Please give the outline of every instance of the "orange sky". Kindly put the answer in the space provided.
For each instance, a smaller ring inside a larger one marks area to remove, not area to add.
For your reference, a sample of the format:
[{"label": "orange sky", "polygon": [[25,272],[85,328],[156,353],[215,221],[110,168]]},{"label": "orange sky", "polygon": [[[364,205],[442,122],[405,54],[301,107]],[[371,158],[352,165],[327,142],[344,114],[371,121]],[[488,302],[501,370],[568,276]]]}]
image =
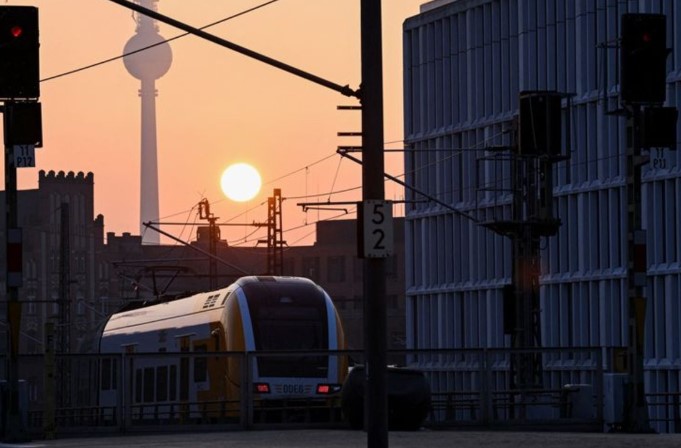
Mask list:
[{"label": "orange sky", "polygon": [[[211,202],[213,212],[221,221],[248,222],[267,220],[266,200],[274,188],[282,188],[284,237],[288,244],[310,244],[315,221],[337,215],[339,211],[311,211],[306,214],[295,203],[303,201],[349,201],[361,198],[361,190],[304,199],[298,197],[360,187],[361,167],[334,155],[337,145],[359,144],[359,140],[337,137],[337,131],[360,131],[360,113],[335,110],[338,104],[356,104],[351,99],[198,38],[188,36],[171,43],[174,61],[168,73],[156,83],[160,213],[166,221],[195,222],[197,202],[205,197]],[[139,233],[140,100],[138,96],[139,82],[126,72],[122,60],[42,83],[44,147],[36,150],[37,167],[19,169],[19,189],[36,188],[39,170],[93,171],[95,182],[95,213],[105,215],[105,231]],[[340,84],[357,88],[360,80],[359,0],[280,0],[274,4],[206,30],[228,40]],[[41,26],[41,78],[46,78],[119,55],[136,28],[131,11],[106,0],[8,0],[3,4],[39,6]],[[422,0],[383,0],[385,138],[392,148],[402,148],[402,21],[417,13]],[[260,4],[265,0],[159,0],[159,12],[199,27]],[[258,168],[265,184],[256,199],[242,205],[226,199],[220,190],[220,174],[230,163],[247,162]],[[252,246],[267,233],[248,227],[228,227],[221,232],[233,244]],[[387,153],[386,170],[395,175],[402,174],[402,153]],[[401,187],[386,183],[386,197],[397,200],[403,196]],[[161,23],[160,32],[166,39],[181,32]],[[167,232],[187,238],[189,229],[166,227]]]}]

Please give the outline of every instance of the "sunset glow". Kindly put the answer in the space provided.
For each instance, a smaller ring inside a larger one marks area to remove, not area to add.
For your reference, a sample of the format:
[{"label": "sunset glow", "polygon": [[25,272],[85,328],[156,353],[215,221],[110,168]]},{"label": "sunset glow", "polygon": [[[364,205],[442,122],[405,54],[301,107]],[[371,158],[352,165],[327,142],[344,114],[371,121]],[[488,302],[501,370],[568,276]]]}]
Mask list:
[{"label": "sunset glow", "polygon": [[[224,197],[219,180],[226,165],[244,160],[256,167],[269,188],[280,188],[286,197],[301,197],[332,192],[332,201],[356,201],[360,196],[361,168],[336,156],[337,145],[359,145],[359,138],[338,139],[338,132],[361,130],[361,113],[336,109],[340,105],[358,105],[357,101],[197,37],[186,36],[167,43],[172,51],[172,65],[149,89],[155,105],[155,116],[160,216],[183,215],[201,197],[210,198],[216,215],[226,220],[258,204],[238,204],[231,200],[217,201]],[[104,215],[107,233],[140,232],[141,146],[141,80],[132,75],[122,58],[98,64],[121,55],[137,30],[130,10],[113,3],[88,0],[18,0],[9,5],[31,5],[40,8],[40,84],[44,146],[36,155],[36,167],[18,170],[18,189],[37,189],[40,170],[92,172],[95,177],[95,213]],[[359,3],[333,0],[278,2],[238,15],[266,2],[253,0],[187,2],[180,0],[155,1],[160,13],[198,28],[234,16],[204,31],[330,81],[357,89],[361,83]],[[402,148],[402,22],[418,12],[424,0],[383,1],[385,138],[394,148]],[[293,200],[282,203],[291,241],[311,242],[310,229],[297,224],[313,221]],[[384,170],[394,176],[404,173],[402,152],[387,153]],[[183,31],[157,22],[157,34],[169,40]],[[401,198],[404,188],[390,181],[385,185],[387,198]],[[267,204],[254,209],[249,218],[263,221],[267,216]],[[242,229],[225,227],[222,234],[227,239],[240,238]],[[156,76],[167,68],[167,58],[156,69]],[[149,61],[155,53],[147,51],[137,56]]]},{"label": "sunset glow", "polygon": [[251,165],[244,163],[238,163],[230,166],[223,172],[221,179],[221,187],[224,194],[230,199],[237,202],[244,202],[253,198],[259,193],[261,185],[261,177],[257,170]]}]

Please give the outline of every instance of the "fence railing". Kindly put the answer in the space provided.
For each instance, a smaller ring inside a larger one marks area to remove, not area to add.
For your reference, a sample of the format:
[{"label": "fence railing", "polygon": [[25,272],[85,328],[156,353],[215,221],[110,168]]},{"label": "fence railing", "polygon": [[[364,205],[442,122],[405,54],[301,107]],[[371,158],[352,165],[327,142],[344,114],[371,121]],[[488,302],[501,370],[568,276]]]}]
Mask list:
[{"label": "fence railing", "polygon": [[649,409],[651,414],[650,419],[651,424],[657,426],[661,432],[670,433],[681,433],[681,392],[667,392],[663,393],[652,393],[646,394]]},{"label": "fence railing", "polygon": [[[300,363],[302,359],[325,357],[359,363],[363,363],[363,351],[296,351],[260,353],[225,352],[136,353],[97,355],[70,354],[56,355],[52,361],[41,355],[19,355],[20,390],[25,399],[25,418],[28,428],[35,434],[75,432],[96,430],[116,432],[155,430],[176,430],[199,425],[208,428],[249,428],[281,425],[302,427],[343,425],[340,394],[323,397],[271,400],[264,399],[255,390],[253,373],[259,359],[270,357]],[[608,372],[608,358],[602,348],[544,348],[536,350],[542,361],[541,380],[537,388],[512,388],[511,356],[522,351],[507,349],[408,350],[389,352],[390,362],[422,370],[429,381],[431,392],[431,411],[425,424],[429,426],[496,426],[530,424],[579,425],[584,429],[603,430],[605,401],[604,375]],[[652,420],[663,432],[681,431],[680,393],[647,394]],[[54,372],[51,378],[44,372]]]}]

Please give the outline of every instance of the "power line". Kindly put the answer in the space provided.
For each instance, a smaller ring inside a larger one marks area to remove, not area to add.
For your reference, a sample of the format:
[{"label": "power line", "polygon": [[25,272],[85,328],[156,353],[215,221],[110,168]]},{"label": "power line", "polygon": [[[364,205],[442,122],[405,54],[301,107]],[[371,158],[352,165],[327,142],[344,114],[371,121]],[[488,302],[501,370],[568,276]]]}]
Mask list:
[{"label": "power line", "polygon": [[[292,227],[284,230],[284,233],[290,232],[314,225],[323,222],[334,220],[345,216],[352,215],[356,213],[356,209],[351,209],[346,213],[342,213],[326,218]],[[233,247],[242,245],[253,241],[257,241],[257,239],[248,240],[254,233],[262,229],[256,229],[256,231],[250,234],[242,240],[235,240],[235,242],[229,245]],[[284,250],[289,250],[291,246],[313,234],[316,230],[303,236],[287,245],[290,247]]]},{"label": "power line", "polygon": [[288,173],[265,183],[265,185],[268,185],[292,175],[300,172],[310,168],[311,167],[329,159],[337,155],[334,151],[333,153],[316,161],[306,165],[305,166],[295,170]]},{"label": "power line", "polygon": [[333,194],[339,194],[357,190],[361,189],[361,186],[355,186],[357,187],[352,187],[340,190],[314,194],[310,194],[299,196],[288,196],[283,199],[290,200],[306,199],[326,196],[330,196]]},{"label": "power line", "polygon": [[[137,53],[142,52],[155,47],[178,39],[188,35],[191,33],[185,32],[170,38],[166,39],[145,47],[130,52],[79,68],[43,79],[39,82],[44,82],[56,79],[83,71],[100,66],[105,64]],[[239,17],[279,1],[280,0],[269,0],[269,1],[209,24],[197,29],[203,30],[225,22]]]}]

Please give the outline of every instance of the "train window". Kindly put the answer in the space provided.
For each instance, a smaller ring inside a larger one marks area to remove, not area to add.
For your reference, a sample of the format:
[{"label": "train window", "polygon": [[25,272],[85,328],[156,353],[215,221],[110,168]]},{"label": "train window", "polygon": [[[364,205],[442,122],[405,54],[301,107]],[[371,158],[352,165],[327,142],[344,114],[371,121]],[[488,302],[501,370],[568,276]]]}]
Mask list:
[{"label": "train window", "polygon": [[118,369],[118,359],[113,359],[111,363],[112,364],[111,377],[111,387],[112,391],[117,389]]},{"label": "train window", "polygon": [[[180,401],[184,401],[188,400],[189,380],[189,358],[183,356],[180,360],[179,397]],[[181,336],[178,340],[180,347],[180,352],[189,352],[189,346],[190,336]]]},{"label": "train window", "polygon": [[180,374],[179,387],[180,385],[179,397],[182,402],[188,400],[189,374],[189,358],[183,357],[180,361]]},{"label": "train window", "polygon": [[140,369],[136,370],[135,381],[135,402],[139,403],[140,402],[142,401],[142,371],[143,370]]},{"label": "train window", "polygon": [[167,401],[168,397],[168,366],[161,366],[156,368],[156,401]]},{"label": "train window", "polygon": [[[207,356],[195,356],[194,359],[194,382],[203,382],[207,381]],[[194,352],[199,353],[203,353],[207,352],[207,344],[201,344],[194,347]]]},{"label": "train window", "polygon": [[154,401],[154,368],[144,368],[144,382],[143,393],[144,391],[143,398],[145,403],[152,402]]},{"label": "train window", "polygon": [[101,365],[101,382],[100,386],[101,390],[115,390],[117,387],[117,360],[109,358],[103,358]]},{"label": "train window", "polygon": [[111,390],[111,359],[103,359],[101,366],[101,390]]},{"label": "train window", "polygon": [[177,397],[177,368],[175,365],[171,365],[169,373],[170,375],[169,382],[169,397],[170,401],[175,401]]},{"label": "train window", "polygon": [[[324,295],[313,285],[288,284],[283,283],[274,288],[261,284],[251,284],[244,286],[254,333],[256,350],[318,350],[328,348],[326,303]],[[263,357],[258,359],[258,371],[262,376],[283,377],[305,376],[312,377],[324,377],[328,368],[328,360],[322,356],[310,356],[303,358],[283,357]]]}]

